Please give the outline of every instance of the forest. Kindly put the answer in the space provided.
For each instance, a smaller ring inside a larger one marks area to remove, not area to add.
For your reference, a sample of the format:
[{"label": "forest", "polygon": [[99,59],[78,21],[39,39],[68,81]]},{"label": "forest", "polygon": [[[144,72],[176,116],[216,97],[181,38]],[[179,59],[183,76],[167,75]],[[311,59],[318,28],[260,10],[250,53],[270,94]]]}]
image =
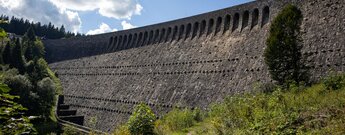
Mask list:
[{"label": "forest", "polygon": [[12,15],[11,20],[8,16],[4,15],[0,15],[0,19],[3,23],[0,23],[0,27],[4,29],[7,33],[13,33],[17,35],[24,35],[27,29],[31,26],[32,26],[34,30],[36,35],[39,37],[49,39],[54,39],[67,38],[85,36],[85,35],[80,33],[76,33],[76,34],[66,30],[64,26],[65,25],[63,25],[59,27],[54,26],[52,23],[46,24],[42,24],[38,22],[35,23],[23,18],[17,18],[13,16]]}]

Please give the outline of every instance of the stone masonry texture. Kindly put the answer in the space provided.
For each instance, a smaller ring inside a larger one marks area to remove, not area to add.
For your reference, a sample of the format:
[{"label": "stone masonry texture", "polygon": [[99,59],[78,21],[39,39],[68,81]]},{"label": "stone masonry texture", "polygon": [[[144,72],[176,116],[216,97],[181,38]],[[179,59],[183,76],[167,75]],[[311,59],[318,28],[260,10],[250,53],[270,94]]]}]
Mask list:
[{"label": "stone masonry texture", "polygon": [[[111,132],[116,126],[127,121],[134,107],[141,102],[148,104],[159,118],[174,107],[206,109],[210,103],[221,102],[226,96],[251,91],[257,84],[272,83],[263,57],[263,53],[271,22],[285,4],[290,3],[299,6],[304,16],[302,25],[303,43],[303,55],[307,56],[305,64],[309,66],[312,80],[317,81],[331,72],[345,72],[345,0],[259,0],[249,3],[195,16],[149,26],[122,31],[78,38],[51,40],[45,40],[47,54],[46,58],[50,66],[58,75],[62,82],[66,104],[70,104],[73,109],[78,109],[77,114],[85,116],[84,125],[93,128],[107,132]],[[95,119],[97,123],[90,123],[90,119]]]}]

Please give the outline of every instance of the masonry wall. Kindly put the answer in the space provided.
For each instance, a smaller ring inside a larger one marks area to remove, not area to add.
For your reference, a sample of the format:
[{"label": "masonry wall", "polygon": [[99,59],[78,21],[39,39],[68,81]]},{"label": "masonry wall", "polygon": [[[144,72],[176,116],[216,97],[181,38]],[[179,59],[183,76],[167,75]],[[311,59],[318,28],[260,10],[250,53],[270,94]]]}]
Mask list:
[{"label": "masonry wall", "polygon": [[268,32],[271,21],[286,3],[294,3],[300,7],[304,16],[302,27],[304,45],[303,54],[308,57],[305,62],[310,67],[312,77],[315,81],[326,75],[330,70],[338,72],[345,71],[345,49],[344,45],[345,15],[344,1],[328,0],[261,0],[246,4],[183,19],[135,29],[73,39],[45,41],[48,53],[47,59],[51,62],[50,67],[58,74],[63,86],[66,103],[78,110],[78,114],[86,116],[85,126],[94,126],[89,122],[94,116],[97,121],[94,128],[109,132],[117,125],[127,121],[134,106],[142,101],[151,106],[159,118],[174,107],[205,108],[211,103],[223,101],[225,96],[252,90],[255,85],[272,82],[264,62],[263,53]]}]

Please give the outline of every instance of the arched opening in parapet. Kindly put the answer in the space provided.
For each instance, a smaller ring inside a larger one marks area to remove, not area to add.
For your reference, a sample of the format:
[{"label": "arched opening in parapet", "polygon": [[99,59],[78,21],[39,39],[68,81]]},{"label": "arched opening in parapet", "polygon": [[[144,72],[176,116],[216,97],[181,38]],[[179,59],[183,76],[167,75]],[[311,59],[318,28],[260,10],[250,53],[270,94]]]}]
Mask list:
[{"label": "arched opening in parapet", "polygon": [[258,25],[259,14],[259,10],[258,9],[254,9],[254,10],[252,14],[252,24],[251,28],[256,27],[254,26]]},{"label": "arched opening in parapet", "polygon": [[161,31],[160,37],[158,42],[161,43],[162,42],[165,35],[166,30],[163,28]]},{"label": "arched opening in parapet", "polygon": [[243,14],[243,16],[242,21],[243,19],[242,24],[242,29],[246,28],[248,26],[249,20],[249,11],[245,11]]},{"label": "arched opening in parapet", "polygon": [[167,36],[166,37],[165,42],[167,42],[171,34],[172,30],[172,29],[173,28],[169,27],[167,32]]},{"label": "arched opening in parapet", "polygon": [[262,21],[262,26],[263,26],[269,22],[269,17],[270,11],[268,6],[266,6],[266,8],[265,6],[263,10]]},{"label": "arched opening in parapet", "polygon": [[137,41],[137,45],[135,46],[139,46],[137,47],[141,46],[143,37],[143,33],[141,32],[140,31],[139,36]]},{"label": "arched opening in parapet", "polygon": [[239,26],[239,13],[235,13],[233,21],[233,26],[232,31],[235,31]]},{"label": "arched opening in parapet", "polygon": [[146,30],[144,33],[143,42],[141,46],[144,46],[146,43],[148,39],[148,32]]},{"label": "arched opening in parapet", "polygon": [[185,26],[183,25],[181,25],[179,30],[179,34],[178,39],[179,40],[183,37]]},{"label": "arched opening in parapet", "polygon": [[208,25],[208,29],[207,34],[208,36],[211,32],[212,34],[214,23],[214,19],[210,19]]},{"label": "arched opening in parapet", "polygon": [[229,30],[230,26],[231,22],[230,24],[231,20],[231,16],[230,15],[226,15],[225,18],[224,29],[224,33]]},{"label": "arched opening in parapet", "polygon": [[185,39],[189,38],[191,31],[191,24],[190,22],[187,26]]},{"label": "arched opening in parapet", "polygon": [[172,40],[176,39],[178,28],[176,25],[173,30]]},{"label": "arched opening in parapet", "polygon": [[216,34],[221,30],[222,18],[223,17],[219,17],[218,16],[216,25],[215,34]]},{"label": "arched opening in parapet", "polygon": [[199,23],[197,22],[195,22],[193,28],[192,39],[196,36],[199,28]]},{"label": "arched opening in parapet", "polygon": [[154,38],[152,43],[155,44],[157,41],[158,43],[159,37],[159,30],[158,28],[155,32]]},{"label": "arched opening in parapet", "polygon": [[110,50],[113,51],[117,50],[116,49],[117,41],[117,39],[118,41],[117,36],[115,36],[113,43],[111,46]]},{"label": "arched opening in parapet", "polygon": [[153,31],[151,30],[149,34],[148,42],[147,45],[151,44],[153,41]]},{"label": "arched opening in parapet", "polygon": [[204,33],[206,28],[206,22],[204,19],[201,23],[200,32],[200,36],[199,34],[200,38]]},{"label": "arched opening in parapet", "polygon": [[132,34],[130,34],[128,38],[128,42],[127,43],[126,48],[131,48],[132,36]]},{"label": "arched opening in parapet", "polygon": [[123,39],[123,41],[121,49],[126,49],[127,47],[127,35],[125,35]]},{"label": "arched opening in parapet", "polygon": [[107,45],[111,46],[113,42],[113,37],[110,37],[109,44]]},{"label": "arched opening in parapet", "polygon": [[119,35],[119,39],[116,47],[116,50],[120,50],[121,48],[122,38],[122,34],[120,37]]},{"label": "arched opening in parapet", "polygon": [[137,33],[135,33],[133,39],[132,44],[131,42],[131,47],[134,47],[132,48],[136,47],[137,39]]}]

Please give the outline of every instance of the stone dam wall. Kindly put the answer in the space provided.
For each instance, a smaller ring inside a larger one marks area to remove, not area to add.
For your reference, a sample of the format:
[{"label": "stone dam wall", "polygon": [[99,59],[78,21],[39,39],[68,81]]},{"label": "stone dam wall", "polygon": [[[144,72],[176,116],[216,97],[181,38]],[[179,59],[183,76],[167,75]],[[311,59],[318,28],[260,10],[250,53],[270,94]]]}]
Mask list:
[{"label": "stone dam wall", "polygon": [[[159,118],[174,107],[205,108],[212,102],[220,102],[227,96],[252,90],[255,84],[272,83],[267,68],[264,62],[263,53],[271,22],[284,5],[292,3],[300,7],[304,16],[302,27],[303,39],[303,55],[308,56],[306,63],[310,68],[310,72],[313,80],[318,80],[326,75],[331,71],[345,72],[345,1],[341,0],[259,0],[253,2],[187,18],[134,29],[72,39],[50,40],[44,41],[47,52],[46,58],[50,63],[50,67],[58,74],[64,88],[65,102],[78,111],[78,115],[85,115],[84,125],[107,132],[112,131],[116,125],[126,122],[136,104],[143,102],[150,106]],[[96,123],[90,123],[90,118],[96,118]]]}]

